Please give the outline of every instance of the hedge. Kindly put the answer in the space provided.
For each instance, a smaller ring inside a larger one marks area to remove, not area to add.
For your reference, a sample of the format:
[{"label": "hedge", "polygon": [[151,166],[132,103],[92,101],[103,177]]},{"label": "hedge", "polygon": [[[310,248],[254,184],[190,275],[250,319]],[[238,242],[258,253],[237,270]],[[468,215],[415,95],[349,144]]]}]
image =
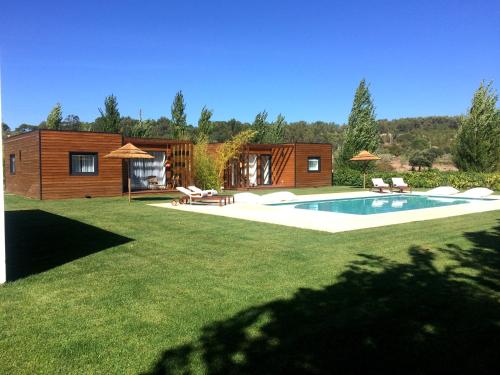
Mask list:
[{"label": "hedge", "polygon": [[[411,186],[415,188],[432,188],[440,186],[452,186],[458,189],[467,189],[477,187],[486,187],[498,191],[500,190],[500,172],[490,173],[462,172],[446,172],[435,170],[415,172],[379,172],[375,171],[367,173],[367,186],[371,186],[371,179],[376,177],[384,179],[389,184],[391,177],[403,177],[405,181]],[[343,168],[334,170],[333,175],[333,185],[356,186],[362,187],[363,183],[363,173],[357,170]]]}]

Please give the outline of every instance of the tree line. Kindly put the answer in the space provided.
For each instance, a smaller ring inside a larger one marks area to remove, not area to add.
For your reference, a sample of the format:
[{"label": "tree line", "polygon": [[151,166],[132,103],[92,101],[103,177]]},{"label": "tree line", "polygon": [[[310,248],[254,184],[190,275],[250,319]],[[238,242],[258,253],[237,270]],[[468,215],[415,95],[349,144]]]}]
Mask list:
[{"label": "tree line", "polygon": [[369,84],[363,79],[356,90],[350,114],[346,126],[330,122],[317,121],[313,122],[298,121],[288,123],[282,114],[270,121],[266,110],[257,113],[253,122],[242,122],[234,118],[226,121],[212,121],[213,110],[202,107],[196,126],[187,123],[186,106],[182,91],[177,92],[170,108],[171,116],[154,119],[143,119],[141,110],[138,119],[120,115],[117,97],[111,94],[104,99],[104,108],[99,108],[100,115],[92,122],[82,122],[77,115],[71,114],[64,117],[61,104],[57,103],[49,113],[46,120],[37,125],[22,124],[13,130],[3,123],[4,135],[11,135],[41,128],[64,130],[97,131],[112,132],[134,137],[152,137],[191,140],[195,142],[201,139],[207,142],[224,142],[232,139],[243,131],[252,130],[252,143],[293,143],[298,142],[329,143],[333,145],[337,166],[351,166],[349,159],[363,148],[369,151],[408,157],[412,165],[419,168],[432,166],[432,161],[442,154],[453,154],[454,163],[462,170],[498,170],[500,157],[500,115],[497,106],[498,97],[492,83],[482,83],[474,95],[470,109],[464,116],[434,116],[388,120],[376,118],[374,102],[369,90]]}]

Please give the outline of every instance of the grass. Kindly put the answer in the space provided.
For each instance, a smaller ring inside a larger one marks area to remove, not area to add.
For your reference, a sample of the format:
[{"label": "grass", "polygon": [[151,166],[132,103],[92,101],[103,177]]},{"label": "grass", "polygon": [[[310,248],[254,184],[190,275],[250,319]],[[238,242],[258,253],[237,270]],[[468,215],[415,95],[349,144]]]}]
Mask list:
[{"label": "grass", "polygon": [[145,196],[129,205],[124,198],[52,201],[37,201],[7,195],[6,204],[7,239],[9,243],[9,278],[16,280],[0,287],[0,367],[3,373],[106,373],[331,373],[390,372],[395,373],[462,372],[487,373],[500,365],[496,351],[500,341],[500,216],[499,211],[343,233],[332,234],[150,207]]}]

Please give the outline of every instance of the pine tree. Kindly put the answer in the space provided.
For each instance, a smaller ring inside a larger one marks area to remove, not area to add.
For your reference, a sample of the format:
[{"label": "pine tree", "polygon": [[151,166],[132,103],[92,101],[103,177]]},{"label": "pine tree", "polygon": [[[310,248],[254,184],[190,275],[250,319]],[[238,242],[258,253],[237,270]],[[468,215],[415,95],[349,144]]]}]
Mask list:
[{"label": "pine tree", "polygon": [[53,108],[49,114],[46,121],[46,128],[48,129],[59,130],[61,129],[62,119],[62,108],[59,102]]},{"label": "pine tree", "polygon": [[[339,153],[338,163],[344,165],[348,163],[349,159],[362,150],[366,150],[373,153],[377,148],[379,144],[379,135],[378,126],[375,117],[375,111],[374,106],[368,86],[365,80],[363,79],[356,90],[352,108],[349,117],[344,142]],[[348,166],[354,166],[350,164]]]},{"label": "pine tree", "polygon": [[492,81],[487,84],[482,82],[473,97],[471,106],[466,116],[462,117],[460,126],[457,135],[454,148],[454,161],[456,165],[460,170],[482,172],[492,172],[500,169],[500,112],[496,105],[498,97],[492,86]]},{"label": "pine tree", "polygon": [[100,107],[99,110],[101,117],[96,120],[100,131],[101,130],[106,132],[117,133],[121,131],[120,122],[121,117],[118,108],[117,98],[113,95],[110,95],[105,98],[105,108],[104,112]]},{"label": "pine tree", "polygon": [[199,137],[202,137],[208,140],[213,130],[214,124],[210,121],[214,111],[207,109],[205,105],[202,109],[199,120],[198,121],[198,131]]},{"label": "pine tree", "polygon": [[178,91],[175,96],[171,108],[172,122],[173,134],[175,139],[184,139],[187,135],[187,124],[185,110],[186,106],[185,105],[183,96],[182,91]]}]

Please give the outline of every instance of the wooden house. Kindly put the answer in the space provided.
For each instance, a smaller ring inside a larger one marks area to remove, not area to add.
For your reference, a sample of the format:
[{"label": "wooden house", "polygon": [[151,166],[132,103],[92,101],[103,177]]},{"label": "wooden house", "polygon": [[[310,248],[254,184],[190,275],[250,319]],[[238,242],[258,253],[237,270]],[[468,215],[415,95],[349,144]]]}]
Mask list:
[{"label": "wooden house", "polygon": [[[292,144],[249,144],[245,146],[239,157],[229,162],[225,172],[224,185],[225,189],[238,189],[272,187],[315,187],[332,185],[332,145],[316,143],[296,143]],[[210,144],[209,152],[215,153],[220,144]]]},{"label": "wooden house", "polygon": [[[131,160],[132,188],[135,192],[148,191],[152,189],[173,189],[175,185],[188,185],[191,181],[192,157],[192,142],[161,139],[127,138],[119,134],[92,132],[37,130],[4,139],[5,191],[38,199],[51,199],[108,196],[119,196],[126,190],[126,170],[123,160],[104,158],[105,155],[129,142],[153,155],[155,159],[139,160]],[[155,183],[150,183],[153,178]]]},{"label": "wooden house", "polygon": [[[176,186],[187,186],[192,183],[193,161],[193,146],[191,142],[165,139],[139,138],[131,138],[112,133],[73,131],[61,131],[41,129],[7,138],[4,142],[5,191],[38,199],[55,199],[122,195],[126,190],[126,162],[118,159],[103,158],[106,154],[130,142],[155,157],[151,159],[130,160],[132,191],[136,193],[174,190]],[[231,161],[225,170],[224,185],[225,189],[242,189],[262,187],[307,187],[328,186],[332,184],[332,148],[331,144],[296,143],[294,144],[249,144],[245,146],[238,158]],[[220,144],[210,144],[209,152],[216,152]]]}]

